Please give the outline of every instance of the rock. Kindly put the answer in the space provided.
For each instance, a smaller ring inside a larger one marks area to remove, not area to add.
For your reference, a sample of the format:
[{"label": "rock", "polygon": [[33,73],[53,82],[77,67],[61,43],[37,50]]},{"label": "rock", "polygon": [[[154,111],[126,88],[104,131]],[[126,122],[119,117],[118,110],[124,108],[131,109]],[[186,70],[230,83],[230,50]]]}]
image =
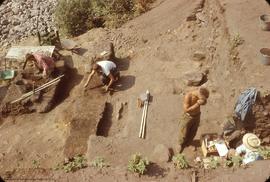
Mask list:
[{"label": "rock", "polygon": [[2,30],[2,34],[7,34],[9,32],[8,28],[5,28]]},{"label": "rock", "polygon": [[189,72],[185,73],[183,77],[184,77],[184,79],[185,83],[189,86],[199,86],[202,82],[204,78],[204,74],[201,72]]},{"label": "rock", "polygon": [[205,15],[202,13],[197,13],[196,16],[197,19],[203,22],[207,22]]},{"label": "rock", "polygon": [[206,57],[205,53],[204,53],[200,51],[196,51],[193,55],[193,59],[196,61],[200,61],[206,58]]},{"label": "rock", "polygon": [[196,15],[197,14],[193,13],[187,17],[186,20],[187,21],[196,21],[197,20]]},{"label": "rock", "polygon": [[6,19],[3,19],[1,22],[2,25],[6,25],[10,22]]},{"label": "rock", "polygon": [[15,26],[20,25],[20,21],[16,20],[13,20],[12,22],[12,26],[13,25]]},{"label": "rock", "polygon": [[[0,17],[9,17],[0,19],[0,25],[2,28],[0,31],[0,35],[7,34],[7,38],[3,39],[1,35],[1,45],[8,45],[13,42],[15,38],[17,42],[22,38],[30,35],[36,31],[36,27],[37,17],[39,17],[39,24],[43,26],[38,27],[44,31],[48,29],[53,29],[54,27],[51,22],[54,10],[54,8],[57,4],[57,0],[51,0],[47,2],[36,0],[37,1],[31,0],[24,1],[18,0],[6,0],[0,7]],[[15,28],[13,27],[20,25],[21,27],[20,29],[16,28],[18,30],[11,30]],[[6,31],[6,27],[7,29],[9,31]]]},{"label": "rock", "polygon": [[160,144],[156,146],[151,156],[151,160],[154,162],[162,163],[167,162],[168,162],[171,156],[169,149],[164,145],[162,144]]},{"label": "rock", "polygon": [[15,16],[16,15],[19,13],[20,9],[17,7],[13,8],[12,10]]}]

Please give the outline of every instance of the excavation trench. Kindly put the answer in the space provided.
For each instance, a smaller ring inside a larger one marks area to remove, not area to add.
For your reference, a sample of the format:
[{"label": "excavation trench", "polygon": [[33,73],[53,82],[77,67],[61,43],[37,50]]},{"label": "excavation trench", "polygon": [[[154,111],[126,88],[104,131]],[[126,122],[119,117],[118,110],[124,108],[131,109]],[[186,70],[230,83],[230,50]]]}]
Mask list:
[{"label": "excavation trench", "polygon": [[111,104],[107,102],[106,102],[104,110],[103,115],[98,124],[97,127],[96,135],[98,136],[102,136],[107,137],[109,135],[109,131],[112,124],[112,120],[113,108],[112,104]]}]

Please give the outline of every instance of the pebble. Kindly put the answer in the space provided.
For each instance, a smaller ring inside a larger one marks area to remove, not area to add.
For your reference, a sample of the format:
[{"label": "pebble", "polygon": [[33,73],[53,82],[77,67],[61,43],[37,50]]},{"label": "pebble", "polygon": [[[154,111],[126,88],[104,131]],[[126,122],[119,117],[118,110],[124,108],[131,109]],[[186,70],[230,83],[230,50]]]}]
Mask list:
[{"label": "pebble", "polygon": [[204,74],[201,72],[193,71],[195,72],[188,72],[184,73],[183,78],[184,78],[184,82],[185,82],[187,86],[199,86],[202,82],[204,78]]}]

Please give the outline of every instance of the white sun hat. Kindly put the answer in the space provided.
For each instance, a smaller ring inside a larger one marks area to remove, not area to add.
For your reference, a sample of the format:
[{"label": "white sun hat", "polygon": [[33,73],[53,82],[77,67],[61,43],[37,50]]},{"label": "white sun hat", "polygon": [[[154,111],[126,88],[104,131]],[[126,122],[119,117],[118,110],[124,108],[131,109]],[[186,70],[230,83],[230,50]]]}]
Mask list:
[{"label": "white sun hat", "polygon": [[250,150],[253,151],[257,151],[260,146],[261,142],[260,140],[255,134],[251,133],[248,133],[244,135],[242,140],[245,147]]}]

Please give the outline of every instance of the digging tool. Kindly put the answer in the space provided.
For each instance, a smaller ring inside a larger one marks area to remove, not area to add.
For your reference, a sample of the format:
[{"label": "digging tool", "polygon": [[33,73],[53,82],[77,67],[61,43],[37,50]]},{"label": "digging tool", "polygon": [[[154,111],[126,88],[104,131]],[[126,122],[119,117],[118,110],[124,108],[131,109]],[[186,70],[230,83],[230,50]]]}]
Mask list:
[{"label": "digging tool", "polygon": [[142,138],[142,129],[144,125],[144,120],[145,116],[144,118],[146,109],[145,105],[146,106],[144,103],[142,117],[141,122],[139,134],[139,138]]},{"label": "digging tool", "polygon": [[145,138],[145,133],[146,123],[148,108],[148,103],[149,103],[148,99],[145,103],[145,112],[143,125],[142,132],[142,138]]},{"label": "digging tool", "polygon": [[143,103],[144,103],[143,110],[142,118],[140,127],[139,138],[145,138],[145,134],[146,122],[148,109],[149,101],[150,93],[148,89],[146,92],[146,93],[141,95],[140,98]]},{"label": "digging tool", "polygon": [[23,95],[18,99],[15,100],[10,103],[13,104],[20,101],[25,99],[29,97],[37,92],[38,92],[45,89],[46,88],[47,88],[59,82],[60,82],[60,78],[61,78],[65,75],[62,75],[50,81],[34,90],[27,93]]}]

